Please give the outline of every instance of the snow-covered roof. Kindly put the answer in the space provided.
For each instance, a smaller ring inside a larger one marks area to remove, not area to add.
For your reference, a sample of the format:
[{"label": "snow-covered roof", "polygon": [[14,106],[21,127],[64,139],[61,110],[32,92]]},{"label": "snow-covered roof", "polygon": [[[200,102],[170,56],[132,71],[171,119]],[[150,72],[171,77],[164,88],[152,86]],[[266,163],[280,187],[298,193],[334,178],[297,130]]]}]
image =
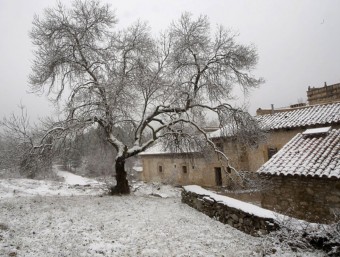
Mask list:
[{"label": "snow-covered roof", "polygon": [[334,129],[322,134],[310,134],[304,135],[301,133],[298,134],[292,139],[276,154],[257,171],[262,174],[281,175],[292,175],[316,177],[340,178],[340,129]]},{"label": "snow-covered roof", "polygon": [[167,153],[164,149],[162,145],[160,144],[154,144],[154,145],[150,147],[144,151],[138,154],[141,155],[145,155],[162,154]]},{"label": "snow-covered roof", "polygon": [[[315,105],[306,107],[302,107],[294,110],[288,110],[284,112],[280,112],[272,114],[262,115],[257,116],[253,117],[259,122],[260,127],[264,130],[272,130],[279,129],[294,128],[314,126],[322,126],[334,124],[340,124],[340,102],[336,103],[320,105]],[[235,129],[231,126],[226,126],[209,134],[210,138],[226,137],[231,136],[235,134]]]},{"label": "snow-covered roof", "polygon": [[328,133],[331,129],[331,127],[324,127],[320,128],[316,128],[308,129],[301,134],[305,135],[310,135],[323,134]]},{"label": "snow-covered roof", "polygon": [[235,133],[235,129],[230,125],[226,125],[228,126],[225,126],[215,131],[208,134],[209,138],[214,138],[225,137],[229,137],[234,135]]},{"label": "snow-covered roof", "polygon": [[299,109],[283,112],[278,112],[278,113],[256,116],[256,118],[260,123],[262,128],[270,130],[286,128],[306,127],[311,126],[322,126],[330,124],[340,123],[340,102],[336,103],[320,105],[316,105],[305,107],[297,108]]},{"label": "snow-covered roof", "polygon": [[187,150],[182,152],[178,152],[174,151],[173,150],[169,148],[165,148],[162,143],[158,142],[144,151],[138,154],[141,156],[152,155],[173,154],[177,154],[182,153],[180,154],[187,153],[196,153],[200,151],[198,150]]}]

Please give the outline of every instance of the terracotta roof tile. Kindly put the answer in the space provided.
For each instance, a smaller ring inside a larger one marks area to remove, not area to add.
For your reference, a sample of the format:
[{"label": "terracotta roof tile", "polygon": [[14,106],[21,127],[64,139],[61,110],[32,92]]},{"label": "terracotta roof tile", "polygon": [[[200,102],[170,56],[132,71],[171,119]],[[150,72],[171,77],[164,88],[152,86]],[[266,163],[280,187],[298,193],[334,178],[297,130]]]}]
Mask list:
[{"label": "terracotta roof tile", "polygon": [[264,115],[256,116],[256,119],[260,122],[262,127],[269,130],[285,128],[305,127],[318,125],[320,126],[328,124],[340,123],[340,102],[336,103],[321,105],[316,105],[305,107],[290,111]]},{"label": "terracotta roof tile", "polygon": [[[261,129],[270,130],[292,128],[320,126],[325,126],[335,124],[340,124],[340,102],[336,103],[320,105],[315,105],[306,107],[302,107],[298,109],[289,111],[257,116],[254,117],[259,121]],[[209,134],[210,138],[214,138],[226,136],[230,136],[234,135],[235,128],[229,125],[224,127]]]},{"label": "terracotta roof tile", "polygon": [[340,178],[340,129],[334,129],[325,133],[306,135],[299,133],[291,140],[277,153],[258,170],[259,173],[277,175],[293,175],[317,177]]}]

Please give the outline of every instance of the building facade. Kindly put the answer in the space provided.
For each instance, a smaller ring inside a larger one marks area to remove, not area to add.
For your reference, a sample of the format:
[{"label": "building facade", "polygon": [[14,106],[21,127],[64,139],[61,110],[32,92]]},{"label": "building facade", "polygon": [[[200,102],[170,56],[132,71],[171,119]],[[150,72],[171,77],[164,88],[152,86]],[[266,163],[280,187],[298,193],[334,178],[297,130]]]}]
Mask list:
[{"label": "building facade", "polygon": [[321,104],[325,103],[329,103],[333,102],[340,101],[340,83],[335,84],[331,85],[327,85],[325,81],[324,87],[315,88],[313,87],[309,87],[307,93],[308,101],[309,105]]},{"label": "building facade", "polygon": [[[210,134],[210,137],[229,159],[229,164],[239,171],[251,171],[255,172],[289,142],[293,137],[309,128],[315,128],[327,126],[334,128],[340,128],[340,103],[333,103],[331,104],[308,106],[301,107],[285,112],[256,116],[262,128],[267,131],[267,140],[258,144],[257,146],[250,147],[241,145],[231,136],[223,136],[223,132],[218,130]],[[233,181],[238,180],[238,175],[231,169],[226,167],[226,161],[219,159],[214,153],[208,157],[198,153],[182,154],[175,154],[157,150],[158,151],[151,150],[140,154],[143,167],[143,180],[148,181],[154,181],[180,185],[195,184],[205,186],[228,186]]]},{"label": "building facade", "polygon": [[283,212],[289,212],[300,218],[315,222],[327,223],[336,221],[340,214],[340,129],[331,129],[331,127],[310,129],[298,134],[291,140],[272,158],[258,169],[258,173],[265,176],[272,182],[273,188],[267,193],[263,193],[262,205],[263,207]]}]

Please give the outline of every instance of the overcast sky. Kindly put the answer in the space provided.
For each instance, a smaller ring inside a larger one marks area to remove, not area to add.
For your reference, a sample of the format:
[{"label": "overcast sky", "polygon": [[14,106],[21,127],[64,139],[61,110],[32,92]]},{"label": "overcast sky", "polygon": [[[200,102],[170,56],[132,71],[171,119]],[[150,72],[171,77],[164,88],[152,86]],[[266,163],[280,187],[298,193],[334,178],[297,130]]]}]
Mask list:
[{"label": "overcast sky", "polygon": [[[119,26],[124,27],[139,19],[148,21],[150,26],[155,33],[167,27],[172,20],[178,19],[182,12],[189,11],[195,15],[204,14],[208,15],[212,25],[221,24],[239,33],[239,41],[246,44],[252,43],[256,45],[259,53],[259,64],[254,74],[265,78],[266,82],[258,89],[253,90],[247,99],[239,98],[239,103],[249,102],[249,109],[252,115],[258,107],[269,108],[272,103],[277,107],[287,106],[296,103],[300,99],[306,100],[306,91],[308,86],[321,87],[325,81],[329,84],[340,83],[340,0],[285,0],[277,1],[271,0],[263,1],[251,0],[247,1],[237,0],[137,0],[112,1],[106,0],[116,11],[119,22]],[[33,120],[39,116],[47,116],[52,110],[52,106],[48,102],[45,96],[38,96],[27,93],[28,89],[27,79],[33,58],[32,47],[28,34],[32,27],[33,14],[41,14],[44,8],[56,5],[56,0],[0,0],[0,30],[1,34],[0,45],[0,118],[17,110],[17,105],[21,102],[26,106]]]}]

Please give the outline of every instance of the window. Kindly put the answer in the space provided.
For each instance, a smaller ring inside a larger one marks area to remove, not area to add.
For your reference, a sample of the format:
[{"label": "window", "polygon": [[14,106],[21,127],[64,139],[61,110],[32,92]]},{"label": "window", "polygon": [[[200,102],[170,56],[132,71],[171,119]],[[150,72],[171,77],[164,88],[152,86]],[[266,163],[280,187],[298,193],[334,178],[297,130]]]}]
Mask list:
[{"label": "window", "polygon": [[272,158],[277,152],[278,151],[276,147],[268,147],[267,152],[268,150],[268,160]]},{"label": "window", "polygon": [[187,173],[187,166],[182,166],[182,169],[183,173]]},{"label": "window", "polygon": [[158,171],[161,172],[163,172],[163,168],[160,164],[158,167]]}]

